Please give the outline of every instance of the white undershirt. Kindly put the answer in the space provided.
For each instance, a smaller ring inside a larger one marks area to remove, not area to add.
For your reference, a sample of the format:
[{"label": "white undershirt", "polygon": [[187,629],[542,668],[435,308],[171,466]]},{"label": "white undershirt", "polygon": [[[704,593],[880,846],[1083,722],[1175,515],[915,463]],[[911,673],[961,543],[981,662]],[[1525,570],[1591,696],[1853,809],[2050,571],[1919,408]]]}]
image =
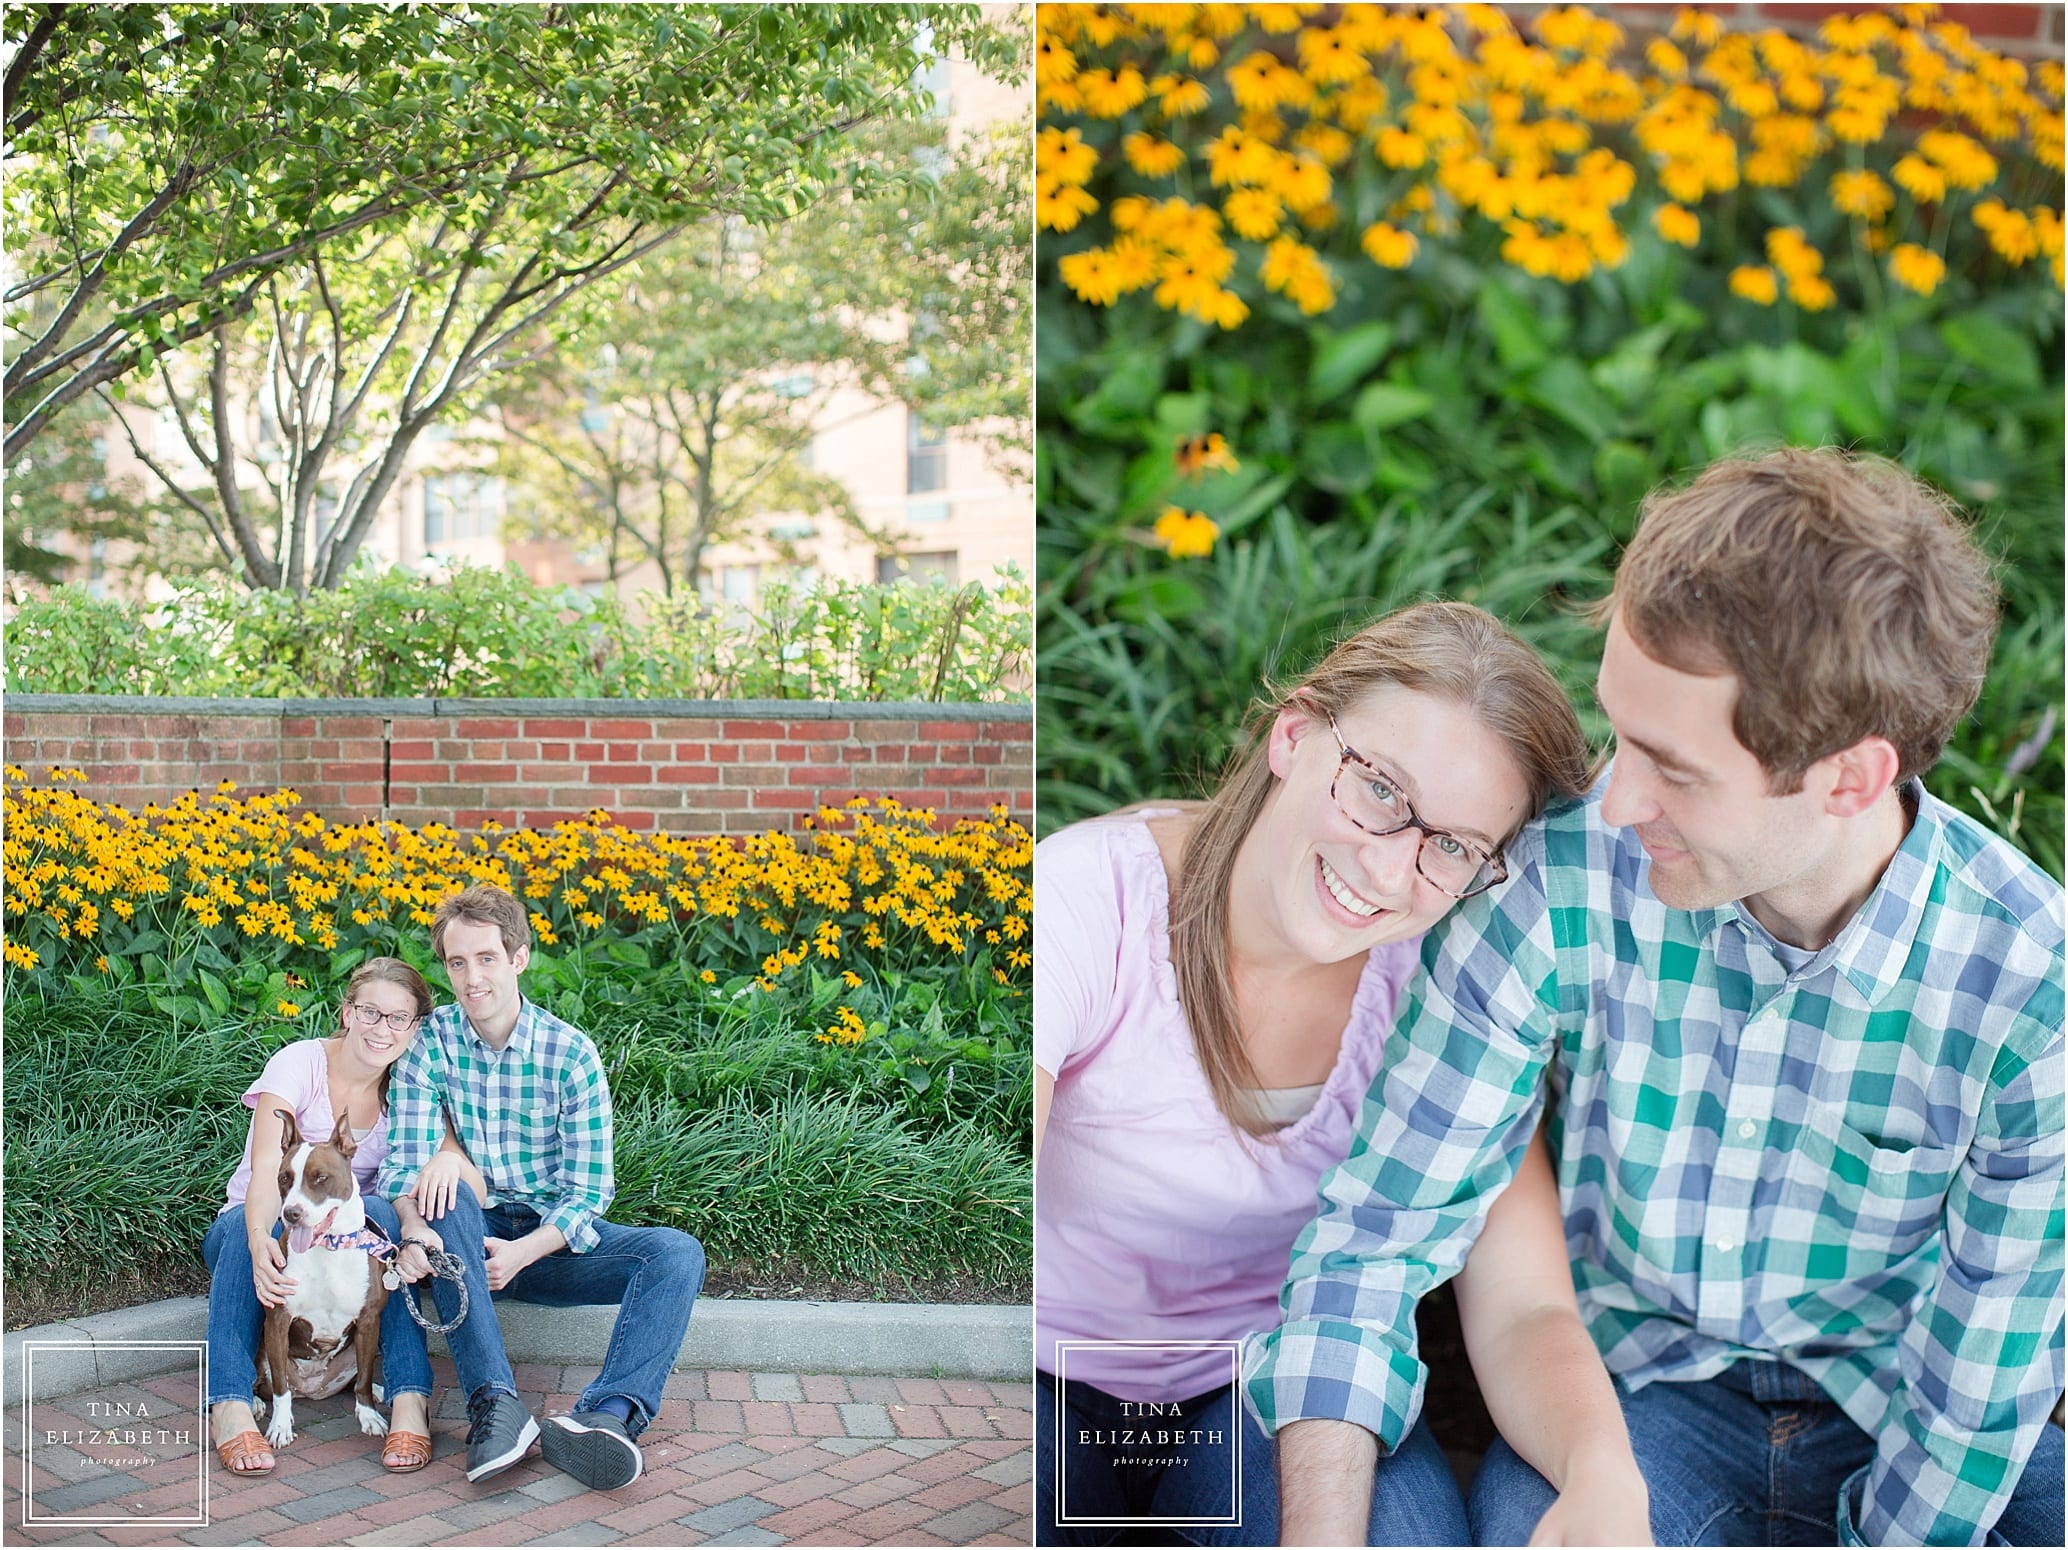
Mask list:
[{"label": "white undershirt", "polygon": [[1306,1086],[1246,1089],[1245,1094],[1253,1102],[1260,1117],[1273,1129],[1283,1129],[1306,1116],[1318,1100],[1325,1084],[1315,1084]]}]

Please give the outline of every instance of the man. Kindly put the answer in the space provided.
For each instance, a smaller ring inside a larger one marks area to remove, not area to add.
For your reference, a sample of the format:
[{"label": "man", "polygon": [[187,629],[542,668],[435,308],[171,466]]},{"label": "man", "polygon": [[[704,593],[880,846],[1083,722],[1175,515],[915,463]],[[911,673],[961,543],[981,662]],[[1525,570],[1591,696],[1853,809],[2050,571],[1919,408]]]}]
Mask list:
[{"label": "man", "polygon": [[[1323,1182],[1321,1213],[1295,1248],[1280,1329],[1251,1341],[1246,1397],[1279,1442],[1287,1543],[1349,1543],[1364,1520],[1374,1443],[1394,1447],[1420,1404],[1413,1312],[1420,1295],[1454,1273],[1539,1122],[1544,1075],[1573,1275],[1591,1335],[1617,1381],[1659,1543],[1909,1543],[2062,1543],[2062,1434],[2046,1420],[2062,1388],[2062,891],[2011,846],[1927,794],[1919,782],[1983,683],[1996,616],[1986,563],[1941,501],[1891,464],[1793,449],[1712,467],[1686,490],[1652,498],[1616,577],[1596,694],[1619,743],[1611,771],[1584,802],[1547,815],[1512,846],[1510,884],[1468,904],[1432,938],[1349,1161]],[[1477,1543],[1526,1543],[1557,1492],[1503,1444],[1486,1458],[1471,1501]]]},{"label": "man", "polygon": [[[531,929],[523,905],[504,889],[480,884],[445,899],[433,915],[432,942],[459,1002],[432,1012],[416,1044],[396,1065],[390,1095],[390,1152],[382,1165],[377,1188],[396,1199],[404,1237],[424,1235],[426,1215],[465,1269],[469,1314],[447,1337],[470,1417],[467,1477],[479,1481],[516,1463],[538,1437],[546,1460],[592,1489],[615,1489],[636,1479],[644,1463],[636,1439],[656,1414],[705,1272],[697,1240],[671,1228],[629,1228],[602,1219],[614,1193],[610,1094],[601,1061],[589,1037],[523,998],[518,983],[530,953]],[[549,1417],[543,1430],[518,1397],[491,1302],[492,1294],[554,1306],[621,1304],[602,1370],[570,1415]],[[448,1113],[454,1132],[489,1183],[485,1202],[457,1177],[457,1166],[433,1160]],[[444,1321],[459,1311],[454,1284],[439,1279],[434,1292]]]}]

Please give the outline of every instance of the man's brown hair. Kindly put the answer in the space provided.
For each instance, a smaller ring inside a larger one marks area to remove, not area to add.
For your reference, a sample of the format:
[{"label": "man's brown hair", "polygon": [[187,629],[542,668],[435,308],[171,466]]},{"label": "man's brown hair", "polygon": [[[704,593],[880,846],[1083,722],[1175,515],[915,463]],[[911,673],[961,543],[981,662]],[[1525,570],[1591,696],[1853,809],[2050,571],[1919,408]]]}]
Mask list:
[{"label": "man's brown hair", "polygon": [[1809,766],[1870,736],[1885,737],[1899,755],[1899,780],[1928,770],[1983,687],[1997,622],[1997,591],[1988,563],[1950,501],[1889,460],[1828,449],[1790,449],[1712,464],[1689,487],[1650,495],[1596,622],[1618,615],[1635,644],[1653,659],[1684,673],[1737,678],[1734,734],[1762,763],[1775,795],[1798,791]]},{"label": "man's brown hair", "polygon": [[443,941],[447,927],[455,922],[497,926],[506,953],[513,958],[518,950],[531,946],[532,934],[524,904],[507,891],[494,885],[476,884],[443,899],[434,913],[431,929],[431,938],[435,956],[442,961],[444,957]]}]

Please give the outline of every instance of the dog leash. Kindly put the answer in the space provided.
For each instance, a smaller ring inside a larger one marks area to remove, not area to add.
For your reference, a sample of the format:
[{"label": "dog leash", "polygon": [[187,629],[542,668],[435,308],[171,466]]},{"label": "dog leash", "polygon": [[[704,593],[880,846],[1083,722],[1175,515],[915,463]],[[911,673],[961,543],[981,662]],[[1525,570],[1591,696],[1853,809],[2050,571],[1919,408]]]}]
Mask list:
[{"label": "dog leash", "polygon": [[[399,1246],[371,1225],[351,1233],[318,1235],[318,1244],[329,1249],[359,1248],[383,1265],[382,1282],[391,1292],[401,1290],[405,1309],[427,1334],[448,1334],[466,1319],[469,1311],[469,1297],[460,1260],[449,1251],[432,1247],[417,1238],[405,1238]],[[449,1322],[433,1323],[421,1311],[418,1298],[411,1296],[391,1262],[409,1245],[424,1250],[434,1278],[454,1282],[459,1294],[459,1310]]]}]

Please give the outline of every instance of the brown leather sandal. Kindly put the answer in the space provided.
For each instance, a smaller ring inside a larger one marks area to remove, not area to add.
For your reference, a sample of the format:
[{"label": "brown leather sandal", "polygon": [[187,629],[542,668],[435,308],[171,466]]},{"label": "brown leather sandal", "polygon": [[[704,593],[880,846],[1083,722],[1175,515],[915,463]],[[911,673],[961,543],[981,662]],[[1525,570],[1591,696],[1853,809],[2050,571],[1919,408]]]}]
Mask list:
[{"label": "brown leather sandal", "polygon": [[[271,1445],[258,1430],[246,1430],[217,1445],[216,1450],[225,1469],[234,1475],[255,1476],[270,1474],[276,1463]],[[263,1464],[254,1462],[261,1456],[265,1457]]]},{"label": "brown leather sandal", "polygon": [[389,1430],[382,1453],[382,1466],[391,1473],[408,1473],[423,1469],[432,1459],[432,1439],[424,1434],[400,1430]]}]

